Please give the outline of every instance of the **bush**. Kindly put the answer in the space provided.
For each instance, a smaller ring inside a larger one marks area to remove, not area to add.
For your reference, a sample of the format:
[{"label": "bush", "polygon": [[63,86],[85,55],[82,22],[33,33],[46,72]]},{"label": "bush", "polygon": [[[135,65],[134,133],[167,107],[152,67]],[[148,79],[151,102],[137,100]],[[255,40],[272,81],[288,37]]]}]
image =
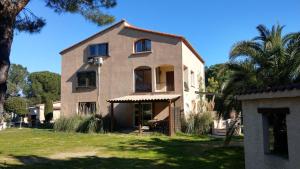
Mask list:
[{"label": "bush", "polygon": [[4,107],[7,112],[12,112],[17,114],[21,116],[22,116],[28,113],[27,106],[27,100],[25,98],[19,97],[9,97],[5,102]]},{"label": "bush", "polygon": [[190,113],[189,117],[187,119],[183,119],[182,125],[184,126],[182,128],[184,133],[193,134],[200,135],[209,133],[210,130],[213,122],[214,116],[212,112],[205,112],[201,113]]},{"label": "bush", "polygon": [[57,120],[56,121],[54,124],[54,129],[55,131],[72,132],[91,133],[104,133],[104,118],[101,117],[103,116],[97,115],[93,115],[89,116],[74,116],[69,118],[63,117]]},{"label": "bush", "polygon": [[79,126],[79,125],[83,119],[81,116],[74,116],[69,118],[63,117],[62,117],[58,119],[55,121],[53,129],[56,131],[73,132],[77,130]]},{"label": "bush", "polygon": [[83,119],[77,129],[77,132],[86,133],[104,133],[103,124],[103,120],[101,116],[99,115],[94,115],[92,116],[88,116]]}]

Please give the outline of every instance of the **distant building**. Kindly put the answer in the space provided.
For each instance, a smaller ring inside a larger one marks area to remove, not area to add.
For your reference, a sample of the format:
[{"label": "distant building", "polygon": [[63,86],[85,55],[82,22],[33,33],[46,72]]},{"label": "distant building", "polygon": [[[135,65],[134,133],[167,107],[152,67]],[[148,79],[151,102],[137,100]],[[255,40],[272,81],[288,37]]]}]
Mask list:
[{"label": "distant building", "polygon": [[[45,105],[43,104],[37,104],[37,105],[30,107],[29,108],[29,112],[27,116],[27,121],[28,125],[34,127],[38,125],[40,123],[44,123],[45,119],[45,112],[44,114]],[[51,122],[53,122],[59,118],[60,118],[60,114],[61,105],[60,101],[55,101],[57,102],[53,102],[53,107],[52,118]]]}]

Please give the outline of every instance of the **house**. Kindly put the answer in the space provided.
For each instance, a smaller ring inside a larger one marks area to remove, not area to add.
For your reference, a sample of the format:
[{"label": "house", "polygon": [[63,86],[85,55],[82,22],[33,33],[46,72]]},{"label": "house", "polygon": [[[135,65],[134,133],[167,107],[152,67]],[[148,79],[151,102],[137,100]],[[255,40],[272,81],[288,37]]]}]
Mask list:
[{"label": "house", "polygon": [[[29,109],[28,118],[29,126],[34,127],[35,127],[40,123],[44,123],[45,119],[45,112],[44,114],[45,105],[43,104],[38,104],[34,106],[27,108]],[[60,118],[61,101],[56,101],[54,102],[53,103],[53,107],[52,118],[51,122],[53,122],[59,118]]]},{"label": "house", "polygon": [[111,123],[113,128],[130,128],[138,126],[142,127],[150,125],[151,120],[155,122],[165,122],[169,124],[169,133],[171,135],[180,122],[180,116],[186,115],[196,108],[199,97],[195,92],[198,91],[200,86],[204,89],[204,62],[202,58],[185,38],[181,36],[158,32],[139,28],[131,25],[123,20],[98,33],[64,50],[60,53],[62,57],[61,88],[61,96],[62,116],[68,116],[79,115],[96,113],[98,106],[102,115],[111,117],[112,121]]},{"label": "house", "polygon": [[246,169],[295,169],[300,167],[300,148],[299,144],[300,138],[300,127],[299,123],[300,119],[300,84],[296,85],[292,85],[262,90],[252,91],[239,96],[238,99],[242,101],[242,107],[244,126],[244,132],[245,136],[244,140]]}]

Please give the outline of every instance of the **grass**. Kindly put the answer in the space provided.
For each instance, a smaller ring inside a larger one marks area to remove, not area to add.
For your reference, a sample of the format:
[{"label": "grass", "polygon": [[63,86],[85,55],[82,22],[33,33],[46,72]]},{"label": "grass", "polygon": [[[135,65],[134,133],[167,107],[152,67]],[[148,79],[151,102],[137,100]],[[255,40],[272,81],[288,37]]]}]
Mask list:
[{"label": "grass", "polygon": [[95,168],[112,169],[164,169],[173,168],[177,169],[181,168],[190,169],[198,168],[205,169],[244,169],[243,147],[222,147],[222,140],[204,136],[200,137],[192,136],[188,136],[183,134],[170,138],[166,136],[138,136],[131,134],[90,134],[70,133],[54,132],[50,130],[34,129],[9,129],[0,132],[0,168],[41,169],[55,168],[58,169],[91,169]]}]

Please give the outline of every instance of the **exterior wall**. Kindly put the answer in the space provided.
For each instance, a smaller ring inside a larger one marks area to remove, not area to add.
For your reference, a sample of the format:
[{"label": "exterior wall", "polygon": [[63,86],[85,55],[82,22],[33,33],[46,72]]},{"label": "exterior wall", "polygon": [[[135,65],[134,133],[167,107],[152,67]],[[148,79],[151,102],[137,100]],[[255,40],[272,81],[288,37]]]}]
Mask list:
[{"label": "exterior wall", "polygon": [[[140,66],[148,66],[152,68],[152,89],[155,93],[155,68],[161,65],[174,65],[174,77],[175,91],[170,93],[178,94],[182,95],[183,88],[182,83],[182,68],[181,41],[177,38],[168,37],[125,28],[123,23],[76,47],[62,55],[61,91],[62,115],[67,116],[71,116],[77,114],[77,107],[79,102],[96,102],[97,98],[97,89],[81,90],[76,89],[77,80],[76,73],[79,71],[92,70],[96,71],[97,67],[88,65],[87,62],[87,47],[91,44],[109,42],[109,57],[104,58],[104,62],[101,68],[100,101],[100,110],[104,116],[105,115],[109,114],[109,104],[105,100],[135,93],[134,92],[134,69]],[[132,124],[133,104],[114,104],[115,108],[115,117],[118,125],[121,126],[128,127]],[[152,52],[138,54],[134,54],[134,42],[140,39],[146,39],[144,38],[152,40]]]},{"label": "exterior wall", "polygon": [[[300,141],[300,134],[299,136],[300,127],[299,123],[300,119],[300,97],[294,97],[289,98],[264,99],[250,100],[244,100],[242,105],[243,109],[244,129],[245,136],[244,140],[245,150],[245,157],[246,169],[294,169],[299,168],[300,164],[300,148],[298,144]],[[257,112],[257,108],[281,108],[284,107],[288,107],[291,113],[286,116],[286,120],[288,137],[288,143],[289,159],[285,159],[277,156],[269,155],[264,154],[263,122],[262,115]]]},{"label": "exterior wall", "polygon": [[53,105],[53,121],[54,121],[60,118],[61,110],[61,102],[54,102]]},{"label": "exterior wall", "polygon": [[[199,95],[194,92],[200,91],[199,90],[199,86],[201,85],[203,90],[205,90],[205,76],[204,63],[202,63],[192,51],[183,43],[182,44],[182,58],[183,62],[182,69],[182,74],[184,74],[183,72],[184,66],[188,68],[188,85],[189,91],[185,91],[183,88],[183,98],[184,106],[183,104],[184,110],[184,112],[186,115],[192,111],[194,107],[195,109],[197,105],[195,105],[199,100]],[[191,71],[193,71],[194,72],[195,84],[196,85],[192,86],[191,81]],[[183,82],[182,80],[182,86],[184,86]],[[198,83],[202,81],[202,84]]]},{"label": "exterior wall", "polygon": [[45,107],[44,104],[38,104],[37,106],[38,110],[37,108],[38,113],[37,117],[40,122],[44,122],[45,118],[44,111]]}]

